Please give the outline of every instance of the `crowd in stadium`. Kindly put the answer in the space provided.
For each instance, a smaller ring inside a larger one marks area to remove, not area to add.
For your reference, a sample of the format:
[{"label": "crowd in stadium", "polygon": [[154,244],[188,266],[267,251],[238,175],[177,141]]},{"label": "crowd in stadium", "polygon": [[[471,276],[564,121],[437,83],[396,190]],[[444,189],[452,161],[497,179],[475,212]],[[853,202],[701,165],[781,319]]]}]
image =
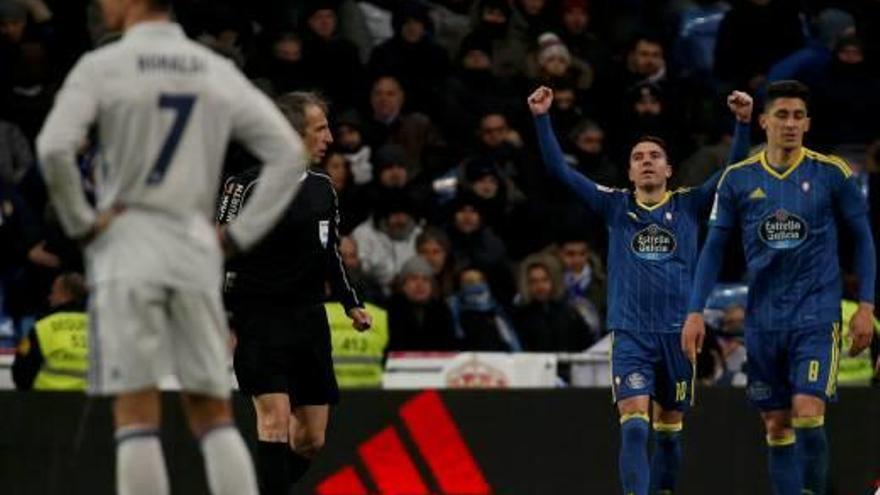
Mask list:
[{"label": "crowd in stadium", "polygon": [[[756,97],[755,121],[767,81],[796,78],[811,86],[813,123],[807,146],[843,157],[852,168],[869,203],[875,234],[880,226],[880,2],[849,0],[325,0],[245,2],[236,0],[186,0],[174,6],[186,33],[229,59],[271,97],[299,90],[317,90],[328,99],[334,144],[321,165],[333,181],[341,208],[341,256],[362,298],[388,311],[389,350],[446,350],[578,352],[604,336],[606,277],[603,269],[607,238],[604,225],[564,187],[546,174],[525,97],[540,84],[555,89],[551,118],[571,167],[606,187],[628,187],[629,147],[638,136],[656,135],[668,143],[676,187],[698,185],[725,165],[735,123],[724,99],[735,88]],[[82,53],[116,38],[102,31],[96,10],[89,0],[0,0],[0,337],[14,342],[28,318],[45,313],[52,284],[60,274],[84,271],[78,245],[65,238],[51,210],[33,152],[34,141],[66,73]],[[718,362],[702,374],[729,382],[744,358],[741,341],[718,337],[710,345]],[[731,303],[715,322],[720,335],[740,335],[744,316],[742,305]],[[257,162],[246,150],[233,146],[227,152],[226,173],[238,173]],[[741,283],[745,271],[741,253],[730,252],[722,276],[729,283]],[[80,162],[84,183],[101,155],[94,143],[84,143]],[[841,252],[845,273],[852,269],[845,235]],[[854,279],[845,276],[845,294],[853,299]],[[755,124],[752,144],[764,139]]]}]

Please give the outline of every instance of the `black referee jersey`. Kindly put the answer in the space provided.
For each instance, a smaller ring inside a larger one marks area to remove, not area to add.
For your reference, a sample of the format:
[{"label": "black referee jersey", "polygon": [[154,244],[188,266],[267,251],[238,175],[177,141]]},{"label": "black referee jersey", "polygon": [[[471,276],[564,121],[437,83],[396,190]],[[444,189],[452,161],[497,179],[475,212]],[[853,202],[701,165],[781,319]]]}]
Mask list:
[{"label": "black referee jersey", "polygon": [[[252,302],[289,307],[299,307],[323,303],[326,299],[325,282],[330,282],[334,300],[339,300],[347,310],[362,305],[351,283],[339,253],[339,211],[338,200],[329,176],[320,171],[308,170],[301,180],[301,189],[275,227],[250,251],[227,262],[224,292],[229,303]],[[218,209],[218,222],[222,224],[234,219],[255,189],[260,169],[255,167],[237,175],[231,176],[225,181]]]}]

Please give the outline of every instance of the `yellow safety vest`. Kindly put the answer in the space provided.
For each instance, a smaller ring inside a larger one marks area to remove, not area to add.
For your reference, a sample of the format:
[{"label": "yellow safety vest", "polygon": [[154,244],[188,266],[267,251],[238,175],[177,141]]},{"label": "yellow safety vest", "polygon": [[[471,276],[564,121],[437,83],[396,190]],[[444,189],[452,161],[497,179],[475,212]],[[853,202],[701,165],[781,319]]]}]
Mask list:
[{"label": "yellow safety vest", "polygon": [[[858,303],[847,300],[842,300],[842,319],[843,347],[839,364],[838,383],[844,385],[869,385],[874,374],[874,367],[872,362],[870,349],[867,349],[855,357],[849,357],[849,349],[852,343],[847,339],[849,331],[849,325],[852,318],[858,308]],[[880,323],[875,317],[873,320],[875,332],[880,337]]]},{"label": "yellow safety vest", "polygon": [[383,369],[382,361],[389,339],[387,311],[379,307],[368,303],[364,307],[372,317],[372,328],[365,332],[359,332],[354,329],[342,305],[338,303],[326,303],[325,307],[331,332],[332,354],[337,382],[341,388],[381,388]]},{"label": "yellow safety vest", "polygon": [[34,382],[34,390],[85,390],[88,365],[88,316],[83,312],[60,312],[43,318],[36,323],[36,335],[44,359],[43,364]]}]

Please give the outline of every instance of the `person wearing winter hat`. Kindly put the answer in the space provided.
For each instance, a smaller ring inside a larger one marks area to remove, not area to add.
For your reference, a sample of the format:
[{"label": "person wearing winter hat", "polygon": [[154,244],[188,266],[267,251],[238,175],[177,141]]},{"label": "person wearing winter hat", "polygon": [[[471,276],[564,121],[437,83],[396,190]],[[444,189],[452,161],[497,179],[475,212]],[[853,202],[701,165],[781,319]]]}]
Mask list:
[{"label": "person wearing winter hat", "polygon": [[397,191],[388,191],[376,206],[372,216],[354,229],[352,236],[359,248],[359,258],[365,273],[378,281],[386,295],[390,294],[392,281],[407,260],[416,255],[415,240],[422,228],[418,225],[415,209],[406,191],[402,189]]},{"label": "person wearing winter hat", "polygon": [[430,263],[419,255],[410,259],[404,264],[398,277],[398,291],[391,299],[388,307],[390,340],[388,349],[392,351],[407,350],[436,351],[456,350],[457,346],[450,310],[438,296],[433,269]]}]

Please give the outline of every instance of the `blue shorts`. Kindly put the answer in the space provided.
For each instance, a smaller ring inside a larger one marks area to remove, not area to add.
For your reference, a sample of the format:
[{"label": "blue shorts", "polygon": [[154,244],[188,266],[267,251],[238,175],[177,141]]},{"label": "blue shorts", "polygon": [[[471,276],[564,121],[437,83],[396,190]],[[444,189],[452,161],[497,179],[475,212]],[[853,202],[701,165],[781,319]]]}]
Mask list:
[{"label": "blue shorts", "polygon": [[681,337],[679,333],[656,333],[615,330],[612,335],[612,354],[611,359],[612,393],[616,402],[632,397],[649,395],[665,410],[685,411],[693,402],[693,389],[694,369],[692,364],[681,349]]},{"label": "blue shorts", "polygon": [[747,328],[745,338],[747,354],[748,398],[760,411],[787,410],[791,408],[793,395],[802,394],[814,396],[828,402],[836,399],[837,376],[841,349],[840,322],[833,322],[786,331],[755,331]]}]

